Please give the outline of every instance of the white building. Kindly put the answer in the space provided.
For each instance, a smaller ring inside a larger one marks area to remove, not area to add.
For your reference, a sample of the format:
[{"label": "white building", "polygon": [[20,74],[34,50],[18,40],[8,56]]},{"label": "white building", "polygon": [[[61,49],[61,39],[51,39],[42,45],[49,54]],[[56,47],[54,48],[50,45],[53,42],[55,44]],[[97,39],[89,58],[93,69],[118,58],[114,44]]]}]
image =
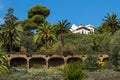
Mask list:
[{"label": "white building", "polygon": [[87,34],[95,33],[94,32],[94,26],[90,24],[85,26],[82,25],[82,24],[78,26],[74,24],[73,24],[71,28],[70,29],[71,32],[74,33]]}]

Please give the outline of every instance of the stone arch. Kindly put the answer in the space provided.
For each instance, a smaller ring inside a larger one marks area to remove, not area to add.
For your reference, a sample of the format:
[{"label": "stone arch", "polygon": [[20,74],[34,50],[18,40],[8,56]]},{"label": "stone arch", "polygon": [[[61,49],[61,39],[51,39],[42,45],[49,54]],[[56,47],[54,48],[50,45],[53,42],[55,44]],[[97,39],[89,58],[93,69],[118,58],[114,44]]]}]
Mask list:
[{"label": "stone arch", "polygon": [[57,57],[53,57],[54,58],[50,58],[48,61],[48,68],[53,67],[55,67],[60,66],[65,64],[64,59],[64,58]]},{"label": "stone arch", "polygon": [[109,61],[109,57],[106,57],[105,59],[104,57],[102,61]]},{"label": "stone arch", "polygon": [[35,58],[31,58],[29,61],[30,68],[42,68],[46,66],[46,59],[39,57]]},{"label": "stone arch", "polygon": [[10,61],[10,66],[13,67],[26,68],[27,68],[27,59],[26,59],[22,57],[14,57],[16,58],[12,58]]},{"label": "stone arch", "polygon": [[79,61],[82,62],[82,59],[78,57],[71,57],[67,59],[67,63]]}]

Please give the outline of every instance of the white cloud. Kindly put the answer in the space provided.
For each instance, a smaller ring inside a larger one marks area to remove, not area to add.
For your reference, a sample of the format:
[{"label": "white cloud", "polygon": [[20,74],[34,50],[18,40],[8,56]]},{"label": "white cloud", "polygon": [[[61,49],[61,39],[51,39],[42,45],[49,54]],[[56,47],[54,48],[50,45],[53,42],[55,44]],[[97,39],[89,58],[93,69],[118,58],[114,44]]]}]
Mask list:
[{"label": "white cloud", "polygon": [[0,18],[0,24],[3,24],[4,22],[3,18]]}]

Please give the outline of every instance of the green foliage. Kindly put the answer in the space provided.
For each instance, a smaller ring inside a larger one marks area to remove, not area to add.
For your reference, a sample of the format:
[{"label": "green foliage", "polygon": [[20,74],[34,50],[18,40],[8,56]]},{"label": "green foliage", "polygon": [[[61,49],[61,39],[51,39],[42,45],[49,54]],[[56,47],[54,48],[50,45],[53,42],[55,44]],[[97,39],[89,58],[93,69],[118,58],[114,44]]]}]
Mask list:
[{"label": "green foliage", "polygon": [[26,19],[19,22],[19,23],[22,27],[24,31],[24,32],[31,33],[29,32],[33,29],[36,29],[37,27],[37,25],[30,19]]},{"label": "green foliage", "polygon": [[92,56],[90,56],[83,62],[82,66],[83,64],[83,69],[90,70],[88,71],[93,71],[98,69],[97,58]]},{"label": "green foliage", "polygon": [[110,26],[104,25],[106,24],[102,24],[94,30],[99,31],[97,32],[102,33],[111,32],[111,30]]},{"label": "green foliage", "polygon": [[32,22],[36,24],[37,27],[41,25],[41,24],[45,22],[46,17],[49,16],[50,12],[50,11],[47,7],[39,5],[36,5],[32,7],[28,10],[28,17]]},{"label": "green foliage", "polygon": [[[22,47],[26,48],[26,51],[29,52],[33,52],[38,51],[38,48],[39,50],[41,46],[45,44],[45,46],[47,42],[46,39],[40,38],[42,39],[39,39],[43,34],[42,35],[38,33],[34,34],[34,33],[39,30],[38,27],[41,27],[46,28],[42,26],[44,25],[42,24],[46,24],[47,20],[46,22],[45,19],[50,13],[50,11],[47,7],[39,5],[36,5],[32,7],[28,10],[28,19],[23,20],[18,23],[23,27],[24,33],[23,31],[24,36],[20,39],[22,39],[21,44]],[[38,41],[34,43],[33,38],[38,39]],[[33,37],[33,35],[37,36],[35,37]],[[31,31],[34,30],[33,32]]]},{"label": "green foliage", "polygon": [[34,15],[31,19],[32,21],[38,25],[39,25],[44,22],[44,17],[40,15]]},{"label": "green foliage", "polygon": [[5,23],[3,24],[1,28],[0,33],[2,35],[3,39],[3,43],[2,47],[7,49],[7,51],[16,51],[16,50],[20,45],[21,36],[21,32],[23,32],[23,30],[21,26],[17,24],[17,19],[13,14],[13,9],[9,8],[8,11],[9,12],[5,15],[4,19]]},{"label": "green foliage", "polygon": [[7,58],[5,54],[0,50],[0,76],[4,74],[9,72],[9,70],[7,66]]},{"label": "green foliage", "polygon": [[110,47],[110,41],[109,43],[110,37],[111,36],[107,33],[102,33],[104,34],[95,34],[93,37],[93,50],[95,50],[97,52],[108,52],[110,49],[109,45]]},{"label": "green foliage", "polygon": [[104,60],[105,64],[105,69],[114,69],[114,65],[113,65],[111,60],[110,59],[110,58],[106,60]]},{"label": "green foliage", "polygon": [[30,70],[22,69],[11,69],[11,72],[9,74],[1,76],[0,79],[1,80],[62,80],[63,78],[61,74],[61,71],[59,71],[56,69],[45,69],[41,68],[43,69],[28,69]]},{"label": "green foliage", "polygon": [[116,14],[114,13],[110,13],[112,14],[107,14],[103,20],[105,21],[96,29],[99,33],[103,33],[106,32],[104,33],[109,32],[110,33],[111,31],[112,34],[118,30],[120,29],[120,20],[118,19]]},{"label": "green foliage", "polygon": [[[23,35],[21,41],[21,48],[24,47],[25,51],[28,52],[35,52],[39,46],[39,45],[34,43],[33,38],[34,35],[31,34],[31,36],[27,35]],[[34,46],[34,47],[33,48],[33,46]]]},{"label": "green foliage", "polygon": [[78,54],[74,52],[76,51],[76,46],[70,43],[66,43],[64,48],[64,52],[67,52],[65,54],[69,55]]},{"label": "green foliage", "polygon": [[[50,53],[61,55],[65,54],[63,55],[77,54],[74,52],[76,49],[75,45],[74,45],[70,43],[66,43],[64,49],[64,51],[62,51],[62,46],[60,41],[56,41],[58,42],[52,43],[53,44],[48,43],[48,50],[47,51]],[[41,50],[43,52],[45,52],[46,51],[45,47],[41,47],[40,51]]]},{"label": "green foliage", "polygon": [[51,25],[49,23],[45,23],[40,26],[42,27],[39,27],[38,31],[37,29],[37,32],[34,37],[34,42],[40,44],[42,41],[45,45],[46,51],[47,49],[47,42],[50,42],[51,43],[55,41],[56,39],[54,32],[53,26],[52,28]]},{"label": "green foliage", "polygon": [[62,50],[61,52],[62,48],[62,46],[60,42],[61,41],[58,41],[52,45],[52,48],[51,48],[54,53],[56,53],[61,54]]},{"label": "green foliage", "polygon": [[107,16],[105,16],[104,21],[103,25],[104,24],[108,26],[110,26],[110,31],[111,29],[112,34],[117,30],[120,28],[120,20],[118,19],[116,14],[114,13],[110,13],[112,14],[107,14]]},{"label": "green foliage", "polygon": [[[17,22],[15,21],[19,19],[17,17],[13,15],[14,9],[10,8],[9,7],[8,12],[5,16],[4,19],[6,23],[9,21],[13,23],[15,23]],[[13,26],[15,24],[10,25]]]},{"label": "green foliage", "polygon": [[34,30],[38,28],[39,27],[41,27],[39,26],[45,22],[45,18],[50,14],[50,11],[47,7],[39,5],[36,5],[32,7],[28,10],[28,18],[19,22],[19,23],[23,28],[24,30],[27,34],[28,36],[30,32],[31,34],[31,30]]},{"label": "green foliage", "polygon": [[104,33],[102,34],[93,34],[85,35],[75,34],[71,34],[65,35],[65,43],[68,44],[74,45],[76,49],[75,48],[74,53],[81,54],[97,54],[97,52],[109,52],[110,48],[109,45],[110,47],[110,40],[111,38],[109,34],[108,33]]},{"label": "green foliage", "polygon": [[[79,51],[81,51],[81,54],[88,54],[86,53],[90,54],[93,54],[94,53],[93,48],[94,44],[93,43],[93,39],[91,35],[87,36],[89,35],[83,35],[83,37],[78,40],[80,41],[76,44],[77,46]],[[79,46],[80,46],[80,47],[79,48]]]},{"label": "green foliage", "polygon": [[120,62],[119,64],[120,58],[119,60],[120,52],[120,35],[119,37],[120,33],[120,29],[119,31],[117,31],[114,35],[111,40],[111,56],[113,63],[115,66],[116,67],[120,66]]},{"label": "green foliage", "polygon": [[100,71],[88,72],[88,76],[87,79],[84,80],[119,80],[120,78],[119,74],[120,76],[120,73],[109,69],[104,69],[103,71],[103,69]]},{"label": "green foliage", "polygon": [[64,78],[64,80],[84,80],[84,79],[86,76],[87,75],[83,72],[81,63],[79,62],[73,62],[75,63],[71,63],[65,66],[64,73],[63,72]]},{"label": "green foliage", "polygon": [[39,68],[43,68],[43,66],[39,64],[33,64],[32,67],[33,68],[37,69],[37,68],[41,69]]},{"label": "green foliage", "polygon": [[47,7],[39,5],[36,5],[34,6],[28,10],[28,18],[31,18],[36,15],[40,15],[44,17],[45,19],[50,13],[50,11]]},{"label": "green foliage", "polygon": [[61,20],[63,21],[58,21],[56,28],[56,32],[57,36],[60,36],[60,38],[62,46],[62,51],[64,51],[64,44],[65,46],[64,39],[64,34],[68,32],[69,31],[68,26],[69,28],[70,24],[67,20]]}]

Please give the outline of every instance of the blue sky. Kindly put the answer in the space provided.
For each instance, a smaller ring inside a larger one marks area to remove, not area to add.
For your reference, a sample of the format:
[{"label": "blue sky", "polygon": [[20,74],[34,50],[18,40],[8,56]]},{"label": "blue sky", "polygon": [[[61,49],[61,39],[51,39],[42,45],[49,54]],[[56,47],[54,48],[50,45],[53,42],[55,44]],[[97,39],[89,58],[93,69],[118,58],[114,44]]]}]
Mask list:
[{"label": "blue sky", "polygon": [[47,19],[48,21],[52,23],[52,24],[57,22],[59,20],[66,19],[70,22],[72,23],[70,24],[77,24],[77,25],[81,24],[85,25],[88,24],[92,24],[96,27],[100,25],[103,21],[102,20],[107,13],[113,13],[114,11],[115,15],[116,13],[119,19],[120,15],[120,8],[119,3],[120,5],[120,0],[0,0],[0,24],[3,23],[3,18],[7,12],[7,9],[11,7],[12,8],[14,9],[14,15],[18,17],[20,21],[21,20],[26,19],[27,17],[27,13],[28,9],[37,4],[39,4],[45,6],[49,8],[51,12],[48,18]]}]

